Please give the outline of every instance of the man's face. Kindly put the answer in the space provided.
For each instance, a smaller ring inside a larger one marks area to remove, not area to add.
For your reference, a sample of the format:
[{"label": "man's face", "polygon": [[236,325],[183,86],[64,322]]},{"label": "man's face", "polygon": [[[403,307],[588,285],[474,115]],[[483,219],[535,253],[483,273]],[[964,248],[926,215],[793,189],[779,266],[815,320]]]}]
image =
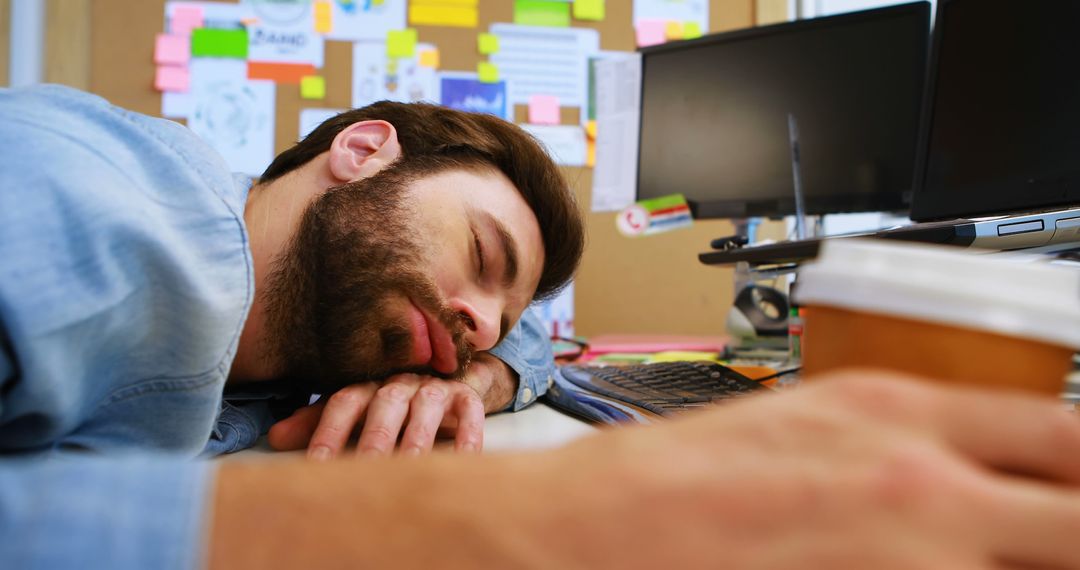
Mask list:
[{"label": "man's face", "polygon": [[407,166],[392,166],[371,177],[326,191],[309,208],[287,253],[275,262],[265,296],[271,340],[271,358],[284,363],[285,375],[324,393],[354,382],[379,379],[398,372],[414,372],[445,377],[461,376],[475,351],[491,349],[520,317],[537,286],[543,262],[543,248],[537,220],[512,183],[494,169],[451,170],[409,181]]}]

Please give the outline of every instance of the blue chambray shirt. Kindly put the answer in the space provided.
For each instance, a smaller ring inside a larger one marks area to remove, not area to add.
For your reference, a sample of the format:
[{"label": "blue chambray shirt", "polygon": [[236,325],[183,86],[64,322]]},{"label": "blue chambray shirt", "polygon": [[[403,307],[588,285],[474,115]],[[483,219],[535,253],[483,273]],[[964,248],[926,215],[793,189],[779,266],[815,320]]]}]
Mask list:
[{"label": "blue chambray shirt", "polygon": [[[265,397],[245,395],[223,404],[222,391],[253,296],[253,275],[243,211],[249,184],[234,178],[221,158],[183,126],[119,109],[96,97],[58,85],[0,91],[0,454],[0,560],[12,567],[190,568],[201,565],[204,515],[213,466],[192,457],[250,446],[270,423]],[[493,352],[522,375],[514,410],[526,405],[546,391],[553,369],[550,347],[539,323],[530,315]],[[100,452],[94,455],[69,453],[75,449]]]}]

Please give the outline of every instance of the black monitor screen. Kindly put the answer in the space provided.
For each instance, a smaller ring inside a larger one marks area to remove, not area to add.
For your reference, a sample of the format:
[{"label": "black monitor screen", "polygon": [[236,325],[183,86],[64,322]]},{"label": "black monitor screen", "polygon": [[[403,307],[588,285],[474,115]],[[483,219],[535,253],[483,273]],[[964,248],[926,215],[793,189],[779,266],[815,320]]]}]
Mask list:
[{"label": "black monitor screen", "polygon": [[688,198],[697,217],[781,216],[796,213],[787,114],[793,114],[798,125],[803,186],[807,214],[906,209],[910,198],[929,33],[929,3],[919,2],[900,6],[756,28],[642,50],[642,104],[638,199],[681,193]]},{"label": "black monitor screen", "polygon": [[1080,32],[1080,2],[1072,0],[940,0],[927,101],[928,110],[923,134],[911,216],[919,221],[1033,210],[1044,207],[1080,203]]}]

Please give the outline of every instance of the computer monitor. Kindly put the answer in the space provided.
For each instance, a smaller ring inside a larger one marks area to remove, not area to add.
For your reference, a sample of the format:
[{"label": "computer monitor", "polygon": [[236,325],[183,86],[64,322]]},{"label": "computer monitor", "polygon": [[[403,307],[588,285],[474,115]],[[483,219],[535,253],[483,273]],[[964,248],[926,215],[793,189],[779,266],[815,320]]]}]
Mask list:
[{"label": "computer monitor", "polygon": [[938,0],[934,45],[935,55],[930,69],[915,180],[915,197],[910,217],[919,221],[1030,211],[1080,203],[1080,72],[1076,70],[1080,49],[1080,2],[1073,0]]},{"label": "computer monitor", "polygon": [[787,114],[795,115],[800,136],[802,177],[806,214],[900,210],[909,206],[929,37],[929,2],[917,3],[755,28],[643,49],[638,200],[678,193],[684,194],[697,218],[777,217],[796,213]]}]

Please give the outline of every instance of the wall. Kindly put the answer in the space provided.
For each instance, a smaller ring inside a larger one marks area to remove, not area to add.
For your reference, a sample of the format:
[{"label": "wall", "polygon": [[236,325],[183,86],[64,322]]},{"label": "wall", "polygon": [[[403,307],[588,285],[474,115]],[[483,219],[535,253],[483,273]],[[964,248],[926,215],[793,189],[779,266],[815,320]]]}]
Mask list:
[{"label": "wall", "polygon": [[[661,332],[695,334],[717,334],[723,332],[723,320],[733,298],[731,269],[701,266],[696,254],[707,249],[709,240],[734,233],[730,223],[719,221],[696,222],[692,229],[636,239],[625,238],[615,231],[614,214],[587,213],[589,245],[576,284],[576,330],[584,335],[608,332]],[[122,106],[148,114],[160,113],[160,95],[151,89],[154,68],[151,59],[154,37],[163,27],[164,0],[50,0],[49,10],[64,11],[47,17],[50,25],[67,26],[66,32],[48,33],[48,51],[58,56],[48,58],[47,76],[87,88]],[[277,92],[276,150],[287,148],[298,136],[297,113],[303,107],[349,107],[350,97],[351,46],[346,42],[326,42],[324,74],[327,82],[327,98],[313,103],[300,99],[298,86],[278,85]],[[476,32],[486,30],[491,22],[513,22],[512,2],[505,0],[480,0],[480,26],[474,29],[417,26],[420,41],[439,45],[443,69],[474,70],[481,56],[476,53]],[[602,49],[633,51],[632,0],[607,0],[606,20],[598,23],[573,21],[573,26],[600,29]],[[712,0],[709,25],[714,32],[751,26],[759,9],[754,0]],[[565,172],[584,208],[590,203],[591,169],[567,168]],[[563,109],[562,120],[568,124],[577,121],[577,109]],[[73,14],[81,8],[86,29],[80,29]],[[516,117],[523,118],[524,109],[518,108]]]}]

